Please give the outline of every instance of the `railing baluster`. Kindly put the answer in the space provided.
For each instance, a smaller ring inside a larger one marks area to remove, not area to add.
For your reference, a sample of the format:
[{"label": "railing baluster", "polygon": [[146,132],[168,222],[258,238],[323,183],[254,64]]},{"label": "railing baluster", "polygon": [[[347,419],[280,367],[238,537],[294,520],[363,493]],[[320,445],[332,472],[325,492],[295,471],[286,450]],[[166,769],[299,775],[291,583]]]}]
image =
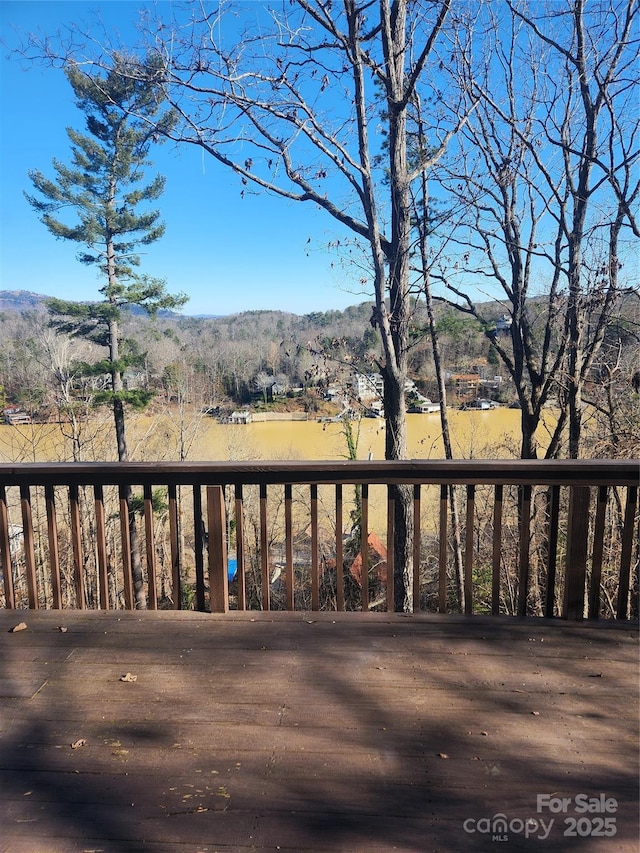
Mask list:
[{"label": "railing baluster", "polygon": [[204,570],[204,527],[202,513],[202,496],[200,483],[193,486],[193,513],[194,535],[194,555],[196,582],[196,609],[200,612],[205,612],[205,593]]},{"label": "railing baluster", "polygon": [[360,544],[361,562],[361,581],[362,603],[362,610],[365,612],[369,610],[369,580],[368,576],[369,566],[368,523],[368,515],[369,503],[368,499],[369,489],[367,482],[361,486],[361,540]]},{"label": "railing baluster", "polygon": [[447,613],[447,528],[448,506],[448,486],[443,483],[440,487],[439,528],[439,613]]},{"label": "railing baluster", "polygon": [[519,562],[518,615],[522,617],[526,615],[527,607],[529,580],[529,569],[530,565],[529,548],[532,489],[530,485],[523,485],[519,491],[520,532],[519,541]]},{"label": "railing baluster", "polygon": [[568,536],[565,575],[564,619],[581,620],[584,615],[584,603],[587,559],[587,547],[590,493],[590,488],[582,486],[571,486],[568,522]]},{"label": "railing baluster", "polygon": [[34,538],[30,490],[28,485],[20,486],[21,505],[23,525],[23,540],[29,607],[34,610],[39,608],[36,573]]},{"label": "railing baluster", "polygon": [[79,503],[79,489],[77,485],[70,485],[69,490],[70,518],[70,527],[74,561],[74,578],[76,597],[76,605],[80,610],[85,609],[85,598],[84,565],[81,531],[80,504]]},{"label": "railing baluster", "polygon": [[622,542],[617,609],[617,618],[625,621],[628,617],[630,576],[632,554],[634,538],[635,519],[638,490],[638,486],[628,486],[622,540]]},{"label": "railing baluster", "polygon": [[597,619],[599,615],[600,601],[600,588],[604,547],[604,535],[608,490],[606,486],[600,486],[597,495],[597,506],[594,532],[590,587],[589,592],[588,619]]},{"label": "railing baluster", "polygon": [[467,485],[466,525],[464,567],[464,613],[471,616],[473,612],[473,568],[474,546],[475,485]]},{"label": "railing baluster", "polygon": [[246,584],[244,560],[244,512],[243,489],[242,483],[235,486],[235,520],[237,573],[238,595],[238,610],[246,610]]},{"label": "railing baluster", "polygon": [[338,611],[344,611],[345,606],[344,595],[344,560],[343,537],[343,503],[342,484],[336,484],[335,489],[335,518],[336,552],[336,605]]},{"label": "railing baluster", "polygon": [[171,565],[172,571],[173,609],[182,609],[182,591],[181,560],[179,538],[179,518],[177,494],[177,489],[175,481],[168,484],[169,516]]},{"label": "railing baluster", "polygon": [[412,609],[415,614],[420,611],[420,568],[421,546],[421,489],[420,484],[415,484],[413,488],[413,532],[412,587]]},{"label": "railing baluster", "polygon": [[229,608],[228,593],[228,567],[226,537],[226,517],[223,487],[219,486],[207,486],[208,541],[208,557],[211,613],[227,613]]},{"label": "railing baluster", "polygon": [[556,485],[550,487],[550,499],[548,533],[548,550],[547,583],[545,602],[544,614],[546,618],[552,618],[555,613],[555,594],[557,563],[557,552],[559,528],[560,490],[560,486]]},{"label": "railing baluster", "polygon": [[119,507],[122,559],[125,607],[128,611],[133,609],[133,586],[132,575],[131,544],[129,526],[129,501],[128,501],[130,486],[122,484],[119,488]]},{"label": "railing baluster", "polygon": [[494,492],[493,529],[492,554],[492,615],[499,615],[500,611],[500,576],[501,570],[502,536],[503,500],[503,484],[496,484]]},{"label": "railing baluster", "polygon": [[267,485],[261,482],[260,487],[260,532],[262,595],[262,609],[266,611],[270,610],[270,573],[268,543],[267,516]]},{"label": "railing baluster", "polygon": [[318,542],[318,487],[315,483],[310,485],[310,512],[311,534],[311,575],[312,597],[312,611],[319,611],[319,565]]},{"label": "railing baluster", "polygon": [[291,484],[285,484],[284,490],[285,494],[285,556],[286,604],[287,610],[294,611],[294,596],[295,592],[294,585],[293,552],[293,535],[292,512],[292,488]]},{"label": "railing baluster", "polygon": [[9,521],[7,502],[6,490],[4,485],[0,485],[0,557],[2,561],[5,602],[6,609],[15,609],[15,596],[11,555],[11,547]]},{"label": "railing baluster", "polygon": [[157,609],[156,557],[154,523],[152,484],[145,484],[143,488],[144,506],[144,519],[145,535],[146,557],[148,581],[148,606],[152,611]]},{"label": "railing baluster", "polygon": [[395,499],[396,491],[395,486],[391,484],[387,486],[387,575],[386,584],[387,612],[394,612],[395,598],[394,556],[395,526]]},{"label": "railing baluster", "polygon": [[100,602],[101,609],[108,610],[110,605],[109,599],[108,580],[108,566],[106,542],[106,531],[103,486],[99,484],[94,485],[94,501],[96,525],[96,545]]},{"label": "railing baluster", "polygon": [[47,517],[47,526],[49,550],[49,560],[51,573],[52,593],[52,605],[54,609],[62,609],[62,596],[58,539],[57,522],[54,489],[53,485],[49,484],[45,488],[45,498]]}]

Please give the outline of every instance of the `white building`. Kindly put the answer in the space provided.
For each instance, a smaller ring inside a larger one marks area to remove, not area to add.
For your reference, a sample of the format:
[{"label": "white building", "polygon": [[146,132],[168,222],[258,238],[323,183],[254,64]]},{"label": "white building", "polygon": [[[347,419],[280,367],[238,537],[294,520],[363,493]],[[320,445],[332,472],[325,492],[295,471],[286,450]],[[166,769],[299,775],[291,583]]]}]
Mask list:
[{"label": "white building", "polygon": [[361,401],[379,399],[383,396],[383,379],[381,375],[377,373],[366,374],[354,373],[352,377],[352,386],[354,396]]}]

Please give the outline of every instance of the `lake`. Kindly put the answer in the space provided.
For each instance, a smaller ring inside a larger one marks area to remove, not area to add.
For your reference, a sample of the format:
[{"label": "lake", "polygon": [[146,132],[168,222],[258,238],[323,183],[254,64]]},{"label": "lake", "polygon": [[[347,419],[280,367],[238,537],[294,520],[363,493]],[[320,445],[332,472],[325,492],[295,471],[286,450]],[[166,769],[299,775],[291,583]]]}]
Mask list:
[{"label": "lake", "polygon": [[[298,422],[294,421],[286,422],[278,421],[243,425],[226,425],[204,422],[192,454],[193,459],[267,459],[276,460],[297,459],[324,460],[341,459],[347,457],[347,447],[342,423]],[[455,456],[462,458],[484,457],[501,458],[519,455],[520,435],[520,411],[511,409],[495,409],[488,411],[449,411],[449,417]],[[413,458],[444,458],[439,413],[428,414],[412,414],[407,416],[408,438],[408,457]],[[384,459],[384,420],[365,418],[352,424],[358,443],[358,459]],[[544,444],[544,432],[541,433],[540,443]]]},{"label": "lake", "polygon": [[[187,449],[186,458],[196,461],[269,459],[274,460],[302,459],[317,460],[336,460],[348,457],[342,423],[322,423],[318,421],[272,421],[242,425],[220,424],[206,416],[200,419],[188,418],[183,422],[182,436]],[[519,456],[520,412],[514,409],[498,408],[490,411],[469,411],[449,410],[454,455],[458,458],[506,458]],[[64,460],[66,451],[59,427],[52,424],[16,426],[0,426],[0,459],[11,462]],[[136,460],[174,461],[180,458],[179,443],[180,426],[175,419],[145,414],[128,417],[128,432],[131,457]],[[444,458],[439,413],[407,415],[408,457],[418,459]],[[384,459],[384,420],[365,418],[352,424],[358,443],[358,459]],[[114,443],[112,422],[105,411],[104,420],[91,425],[92,433],[84,455],[87,460],[113,458]],[[546,445],[544,425],[538,432],[541,448]],[[553,426],[553,412],[546,415]]]}]

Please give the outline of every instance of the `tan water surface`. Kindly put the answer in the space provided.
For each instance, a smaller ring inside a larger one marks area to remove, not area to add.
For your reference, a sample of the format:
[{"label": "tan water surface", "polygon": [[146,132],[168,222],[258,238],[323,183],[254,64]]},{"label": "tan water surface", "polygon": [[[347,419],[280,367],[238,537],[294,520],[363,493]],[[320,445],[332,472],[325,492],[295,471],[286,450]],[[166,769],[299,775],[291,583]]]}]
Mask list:
[{"label": "tan water surface", "polygon": [[[177,420],[145,415],[128,418],[128,434],[132,459],[175,461],[182,457],[196,461],[268,459],[273,460],[301,459],[316,460],[342,459],[348,456],[343,424],[315,421],[273,421],[241,425],[221,424],[210,418]],[[449,411],[449,418],[455,457],[460,458],[506,458],[519,456],[520,434],[520,411],[498,407],[488,411]],[[31,461],[56,461],[70,458],[68,445],[56,424],[21,426],[0,426],[0,460],[8,462]],[[439,414],[408,415],[408,456],[417,459],[444,458]],[[366,419],[353,423],[359,459],[383,459],[385,428],[383,419]],[[88,437],[83,459],[113,459],[113,428],[106,418]],[[541,448],[546,445],[546,429],[544,424],[537,433]]]}]

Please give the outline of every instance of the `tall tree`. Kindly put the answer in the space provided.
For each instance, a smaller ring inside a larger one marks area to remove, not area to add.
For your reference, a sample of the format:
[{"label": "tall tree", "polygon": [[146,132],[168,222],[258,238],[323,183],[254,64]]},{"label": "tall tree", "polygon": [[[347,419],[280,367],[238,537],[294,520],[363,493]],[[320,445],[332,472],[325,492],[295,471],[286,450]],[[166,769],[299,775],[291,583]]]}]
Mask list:
[{"label": "tall tree", "polygon": [[[162,91],[154,82],[137,79],[127,72],[131,61],[123,54],[115,54],[111,69],[89,72],[72,63],[64,70],[74,93],[77,106],[86,116],[86,134],[67,128],[72,153],[70,166],[54,159],[55,179],[50,180],[37,170],[28,172],[37,194],[24,194],[50,232],[56,237],[83,245],[77,259],[83,264],[98,267],[104,278],[103,301],[82,303],[53,299],[48,302],[55,324],[61,331],[85,337],[108,349],[105,359],[84,367],[84,374],[110,375],[110,387],[95,397],[97,402],[108,403],[113,409],[118,459],[125,462],[129,459],[125,426],[125,405],[144,406],[151,396],[145,391],[125,389],[123,371],[134,363],[137,355],[122,337],[120,324],[123,310],[138,305],[152,315],[162,308],[175,308],[184,304],[186,297],[168,294],[164,282],[137,273],[141,260],[134,250],[157,240],[165,233],[158,210],[139,210],[146,203],[158,200],[166,182],[159,174],[149,183],[143,184],[151,144],[170,129],[176,118],[171,111],[162,112]],[[146,606],[135,523],[132,519],[131,529],[134,584],[137,607]]]},{"label": "tall tree", "polygon": [[[564,430],[568,432],[568,455],[576,458],[580,452],[583,390],[606,333],[614,305],[626,288],[635,285],[632,274],[621,273],[629,244],[639,236],[634,211],[638,198],[638,21],[640,13],[637,0],[566,0],[550,3],[508,0],[503,5],[485,5],[485,32],[491,40],[483,51],[455,51],[459,83],[478,105],[461,136],[460,156],[447,172],[446,191],[463,211],[455,233],[457,269],[444,268],[441,276],[459,308],[479,318],[516,387],[522,411],[522,457],[537,455],[535,435],[545,405],[558,393],[561,414],[547,451],[548,456],[559,455]],[[486,282],[489,297],[497,294],[511,319],[508,335],[498,336],[484,305],[473,299],[468,284]]]},{"label": "tall tree", "polygon": [[[440,157],[463,120],[452,99],[440,98],[433,115],[429,154],[412,163],[406,127],[420,90],[438,91],[439,46],[450,17],[451,0],[421,4],[398,0],[341,0],[297,0],[276,10],[261,4],[222,4],[214,9],[192,4],[189,29],[180,26],[154,29],[152,79],[162,78],[167,97],[181,117],[172,138],[200,147],[239,175],[244,185],[322,209],[365,246],[370,262],[374,299],[371,323],[379,331],[383,355],[378,366],[383,376],[387,459],[406,457],[405,387],[410,318],[411,184]],[[410,603],[411,493],[398,485],[395,496],[395,607],[404,610]]]}]

